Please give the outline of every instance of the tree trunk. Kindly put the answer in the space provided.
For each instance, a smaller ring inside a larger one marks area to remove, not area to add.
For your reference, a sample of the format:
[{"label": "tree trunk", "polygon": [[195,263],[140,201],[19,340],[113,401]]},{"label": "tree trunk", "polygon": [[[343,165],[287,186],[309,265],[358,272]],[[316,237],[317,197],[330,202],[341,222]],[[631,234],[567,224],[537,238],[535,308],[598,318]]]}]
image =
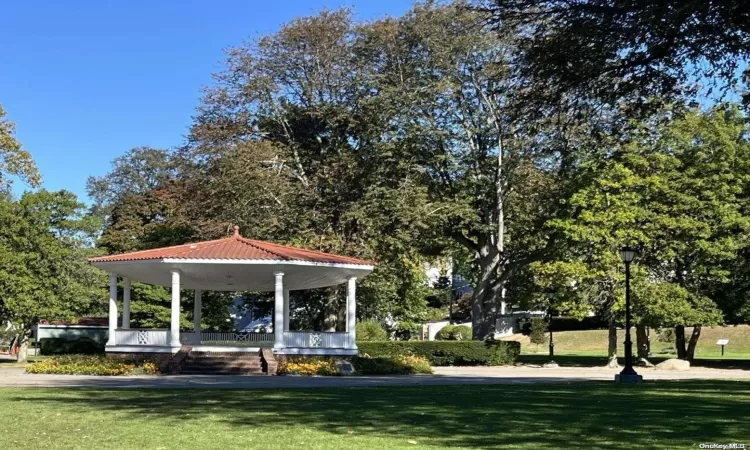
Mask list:
[{"label": "tree trunk", "polygon": [[321,331],[328,332],[335,332],[337,327],[338,317],[339,308],[337,299],[338,289],[333,289],[333,291],[328,297],[324,309],[323,330]]},{"label": "tree trunk", "polygon": [[635,325],[636,335],[637,359],[638,365],[649,366],[653,366],[648,359],[649,351],[648,338],[645,325]]},{"label": "tree trunk", "polygon": [[694,360],[696,347],[702,330],[702,325],[695,325],[689,340],[686,353],[686,359],[691,362]]},{"label": "tree trunk", "polygon": [[616,325],[613,318],[609,321],[608,338],[608,360],[607,367],[612,368],[620,368],[617,360],[617,330]]},{"label": "tree trunk", "polygon": [[17,355],[17,363],[26,363],[28,360],[28,338],[21,336],[20,339],[20,344],[19,349]]},{"label": "tree trunk", "polygon": [[676,325],[675,328],[675,345],[677,353],[677,357],[680,359],[686,359],[687,353],[685,343],[685,329],[684,325]]},{"label": "tree trunk", "polygon": [[486,256],[480,258],[478,262],[480,266],[480,277],[472,294],[472,329],[473,339],[482,340],[486,338],[494,329],[495,325],[491,323],[493,316],[491,306],[494,302],[493,295],[493,286],[497,278],[498,254],[485,247],[484,253]]}]

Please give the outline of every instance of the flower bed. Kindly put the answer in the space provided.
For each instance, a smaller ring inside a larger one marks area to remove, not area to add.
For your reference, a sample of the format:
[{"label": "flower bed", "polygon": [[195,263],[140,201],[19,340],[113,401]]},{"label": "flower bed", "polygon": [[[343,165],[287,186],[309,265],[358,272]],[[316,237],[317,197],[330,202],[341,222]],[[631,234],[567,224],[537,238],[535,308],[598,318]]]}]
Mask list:
[{"label": "flower bed", "polygon": [[410,355],[403,355],[391,357],[368,357],[368,356],[352,358],[351,362],[358,374],[367,375],[381,375],[392,374],[396,375],[417,374],[432,374],[432,369],[428,360],[422,356]]},{"label": "flower bed", "polygon": [[156,374],[161,373],[158,365],[151,361],[144,361],[141,365],[137,365],[133,361],[121,360],[104,356],[92,355],[63,355],[53,357],[26,366],[26,373],[43,374],[100,375],[110,376],[119,375]]},{"label": "flower bed", "polygon": [[298,375],[311,376],[315,375],[328,376],[336,376],[341,374],[335,360],[327,358],[289,358],[279,364],[277,371],[278,375]]}]

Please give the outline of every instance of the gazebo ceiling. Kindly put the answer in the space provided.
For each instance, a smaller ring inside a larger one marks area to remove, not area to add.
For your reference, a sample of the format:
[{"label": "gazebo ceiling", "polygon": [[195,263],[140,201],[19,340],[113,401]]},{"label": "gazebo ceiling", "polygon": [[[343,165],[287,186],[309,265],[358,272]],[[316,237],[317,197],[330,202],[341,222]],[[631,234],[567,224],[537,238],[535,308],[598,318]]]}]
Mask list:
[{"label": "gazebo ceiling", "polygon": [[370,273],[375,266],[372,262],[321,252],[244,238],[240,234],[236,226],[234,235],[228,238],[94,258],[89,260],[95,267],[138,281],[154,285],[171,286],[171,270],[180,270],[182,287],[188,289],[231,291],[247,290],[258,291],[272,291],[274,287],[274,271],[284,272],[284,284],[287,289],[294,290],[324,287],[344,283],[349,276],[361,277]]}]

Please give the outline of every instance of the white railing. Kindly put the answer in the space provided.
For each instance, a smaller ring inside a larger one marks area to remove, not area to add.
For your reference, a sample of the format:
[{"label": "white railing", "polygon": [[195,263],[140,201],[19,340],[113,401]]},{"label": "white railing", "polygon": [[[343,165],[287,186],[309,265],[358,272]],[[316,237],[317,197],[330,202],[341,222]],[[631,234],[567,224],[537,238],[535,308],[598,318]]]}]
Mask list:
[{"label": "white railing", "polygon": [[296,331],[287,331],[283,333],[283,342],[285,347],[310,348],[350,348],[350,337],[348,332],[318,332]]},{"label": "white railing", "polygon": [[193,332],[186,332],[180,331],[180,341],[182,345],[196,345],[200,344],[200,340],[199,335]]},{"label": "white railing", "polygon": [[256,332],[242,333],[212,332],[201,332],[200,344],[229,345],[236,345],[240,346],[255,345],[263,343],[270,344],[274,341],[274,337],[273,333],[254,333]]},{"label": "white railing", "polygon": [[147,346],[166,346],[168,343],[168,330],[150,329],[117,329],[115,332],[115,343],[119,346],[136,346],[140,345]]}]

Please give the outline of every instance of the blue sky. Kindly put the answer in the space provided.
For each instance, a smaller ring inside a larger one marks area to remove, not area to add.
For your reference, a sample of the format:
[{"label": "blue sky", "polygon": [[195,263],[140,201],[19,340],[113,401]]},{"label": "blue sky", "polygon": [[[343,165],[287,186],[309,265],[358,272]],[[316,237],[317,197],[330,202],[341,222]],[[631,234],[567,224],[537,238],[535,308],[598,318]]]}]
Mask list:
[{"label": "blue sky", "polygon": [[[310,15],[324,8],[353,7],[358,18],[369,19],[385,15],[401,15],[411,6],[411,0],[307,0],[260,1],[256,0],[182,1],[106,1],[98,0],[55,2],[48,0],[39,2],[8,2],[3,5],[0,32],[0,101],[11,120],[17,123],[17,137],[32,154],[44,178],[44,187],[51,190],[67,189],[85,199],[85,183],[88,176],[106,174],[114,158],[131,148],[142,145],[171,148],[183,142],[200,97],[200,88],[211,83],[211,74],[221,69],[225,49],[252,38],[275,31],[284,23],[298,16]],[[21,192],[26,186],[16,182],[15,191]]]}]

